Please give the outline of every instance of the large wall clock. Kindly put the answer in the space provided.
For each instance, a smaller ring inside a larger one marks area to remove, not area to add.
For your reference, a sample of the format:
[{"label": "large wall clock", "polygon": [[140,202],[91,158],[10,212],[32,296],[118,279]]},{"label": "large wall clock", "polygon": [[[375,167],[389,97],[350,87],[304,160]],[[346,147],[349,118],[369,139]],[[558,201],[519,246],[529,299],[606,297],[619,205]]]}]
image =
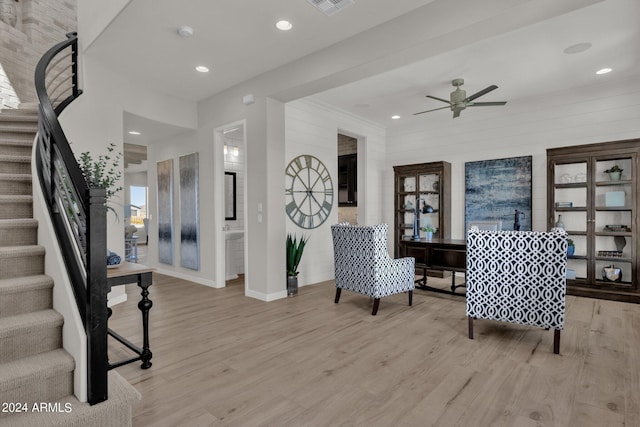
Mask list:
[{"label": "large wall clock", "polygon": [[317,158],[311,155],[302,155],[293,159],[285,169],[286,185],[286,212],[290,219],[302,228],[311,229],[318,227],[327,219],[332,209],[334,196],[332,181],[329,172],[323,163]]}]

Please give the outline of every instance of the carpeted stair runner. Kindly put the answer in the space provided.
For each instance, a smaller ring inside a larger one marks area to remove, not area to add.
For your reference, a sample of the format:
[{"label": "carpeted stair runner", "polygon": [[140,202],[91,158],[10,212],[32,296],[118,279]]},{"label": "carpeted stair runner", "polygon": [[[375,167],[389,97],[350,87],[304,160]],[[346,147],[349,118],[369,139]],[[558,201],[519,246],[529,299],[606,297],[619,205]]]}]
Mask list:
[{"label": "carpeted stair runner", "polygon": [[[113,370],[109,374],[109,400],[92,406],[78,401],[74,396],[73,384],[75,361],[62,347],[62,333],[63,317],[53,309],[52,298],[53,280],[44,273],[45,249],[37,244],[38,223],[33,217],[31,162],[31,150],[37,127],[37,110],[0,111],[0,405],[12,403],[14,408],[0,408],[0,427],[41,426],[79,427],[92,426],[122,427],[131,425],[132,407],[141,398],[138,392]],[[27,412],[17,413],[15,404],[19,404]]]}]

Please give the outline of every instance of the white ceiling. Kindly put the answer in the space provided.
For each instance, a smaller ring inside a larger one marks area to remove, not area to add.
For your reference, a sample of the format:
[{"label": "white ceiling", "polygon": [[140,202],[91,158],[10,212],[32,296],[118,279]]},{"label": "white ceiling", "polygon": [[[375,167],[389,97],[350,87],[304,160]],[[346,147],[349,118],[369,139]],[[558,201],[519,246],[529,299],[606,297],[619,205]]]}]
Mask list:
[{"label": "white ceiling", "polygon": [[[305,0],[132,0],[89,48],[92,55],[100,57],[124,74],[180,98],[200,101],[227,88],[331,45],[433,1],[424,0],[357,0],[355,4],[328,18]],[[283,18],[293,23],[293,30],[283,32],[275,28],[275,23]],[[194,30],[194,36],[184,39],[176,33],[179,26],[191,26]],[[197,65],[206,65],[211,71],[206,74],[197,73],[194,69]]]},{"label": "white ceiling", "polygon": [[[445,109],[413,117],[413,113],[441,107],[447,104],[424,97],[428,95],[449,99],[449,93],[456,89],[450,84],[453,78],[464,78],[467,95],[475,93],[492,84],[500,87],[475,101],[509,101],[505,107],[479,107],[463,111],[460,118],[473,114],[480,108],[505,109],[513,102],[569,89],[582,90],[586,86],[612,79],[622,79],[634,75],[640,77],[640,0],[608,0],[591,6],[495,37],[487,39],[444,53],[410,65],[317,94],[315,98],[387,126],[400,125],[416,121],[452,119],[452,111]],[[592,48],[580,53],[566,54],[564,48],[583,42],[592,43]],[[596,71],[605,67],[613,68],[613,72],[605,75],[595,75]],[[391,115],[401,115],[400,120],[392,120]]]},{"label": "white ceiling", "polygon": [[[89,48],[90,52],[132,79],[159,91],[188,100],[199,101],[246,80],[274,69],[287,70],[286,64],[307,62],[320,51],[338,65],[345,64],[341,86],[314,95],[317,99],[386,126],[399,126],[419,120],[451,120],[452,113],[446,109],[415,117],[411,113],[444,106],[440,102],[424,97],[428,94],[448,99],[452,78],[464,77],[468,96],[494,83],[500,88],[476,101],[509,101],[506,107],[485,107],[505,110],[511,103],[543,94],[572,89],[578,90],[604,80],[640,76],[640,1],[636,0],[489,0],[384,0],[360,0],[332,17],[327,17],[303,0],[188,0],[132,0]],[[415,60],[403,59],[397,69],[390,65],[380,72],[381,57],[371,61],[370,74],[362,78],[363,63],[357,74],[340,48],[354,39],[371,47],[381,46],[380,55],[392,59],[412,50]],[[387,24],[412,16],[424,16],[428,12],[428,21],[417,23],[414,30]],[[582,42],[592,43],[590,50],[570,56],[562,52],[567,46]],[[276,30],[273,23],[282,18],[292,21],[294,28],[287,33]],[[488,10],[492,19],[483,18],[472,25],[459,26],[460,22],[472,22],[479,7]],[[193,26],[195,33],[191,38],[180,38],[175,30],[181,25]],[[394,45],[395,56],[384,49],[388,39],[398,43],[398,34],[405,37],[398,46]],[[195,65],[206,65],[212,70],[207,75],[194,72]],[[595,71],[605,66],[613,68],[613,73],[596,77]],[[139,117],[132,115],[125,119],[125,125],[137,126]],[[425,34],[429,31],[433,33],[420,41],[404,34]],[[481,108],[470,108],[462,112],[462,119]],[[521,17],[527,10],[540,18]],[[389,118],[397,113],[403,117],[395,122]],[[349,72],[358,76],[358,82],[348,78]],[[160,129],[157,134],[166,136],[169,129]],[[154,127],[148,120],[139,125]],[[535,24],[518,25],[528,19]],[[422,47],[426,54],[418,58]],[[126,142],[139,143],[126,137]]]}]

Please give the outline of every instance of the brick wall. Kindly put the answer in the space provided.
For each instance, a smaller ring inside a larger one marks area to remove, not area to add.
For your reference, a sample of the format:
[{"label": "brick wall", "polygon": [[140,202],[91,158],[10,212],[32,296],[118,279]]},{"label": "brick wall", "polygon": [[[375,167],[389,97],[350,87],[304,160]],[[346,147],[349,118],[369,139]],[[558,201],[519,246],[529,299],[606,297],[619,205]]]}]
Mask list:
[{"label": "brick wall", "polygon": [[[66,39],[65,34],[77,30],[77,0],[4,0],[0,0],[0,11],[4,3],[10,2],[17,10],[17,21],[15,27],[0,20],[0,63],[7,77],[21,102],[36,102],[34,83],[34,73],[37,62],[46,51],[55,44]],[[0,89],[0,102],[4,99],[8,99],[9,95]]]}]

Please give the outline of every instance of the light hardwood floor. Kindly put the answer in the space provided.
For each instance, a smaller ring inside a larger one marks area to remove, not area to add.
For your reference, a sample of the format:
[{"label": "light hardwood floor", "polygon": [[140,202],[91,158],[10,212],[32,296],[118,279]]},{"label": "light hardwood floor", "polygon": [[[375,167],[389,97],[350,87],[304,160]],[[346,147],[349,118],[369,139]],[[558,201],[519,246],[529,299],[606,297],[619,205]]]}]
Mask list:
[{"label": "light hardwood floor", "polygon": [[[134,426],[463,426],[467,427],[498,426],[640,426],[640,305],[567,296],[566,319],[559,356],[552,353],[553,331],[483,320],[475,321],[475,340],[468,340],[464,298],[416,290],[413,307],[408,307],[406,294],[383,298],[377,316],[370,316],[371,302],[368,298],[344,291],[339,304],[335,305],[333,281],[300,288],[298,296],[267,303],[243,296],[243,285],[231,284],[226,289],[214,289],[155,273],[150,295],[152,300],[151,329],[152,369],[142,371],[138,362],[116,369],[140,391],[144,400],[134,408]],[[138,309],[139,291],[135,285],[127,285],[128,302],[115,307],[109,326],[136,342],[141,342],[141,323]],[[110,360],[114,361],[131,356],[118,342],[110,340]]]}]

